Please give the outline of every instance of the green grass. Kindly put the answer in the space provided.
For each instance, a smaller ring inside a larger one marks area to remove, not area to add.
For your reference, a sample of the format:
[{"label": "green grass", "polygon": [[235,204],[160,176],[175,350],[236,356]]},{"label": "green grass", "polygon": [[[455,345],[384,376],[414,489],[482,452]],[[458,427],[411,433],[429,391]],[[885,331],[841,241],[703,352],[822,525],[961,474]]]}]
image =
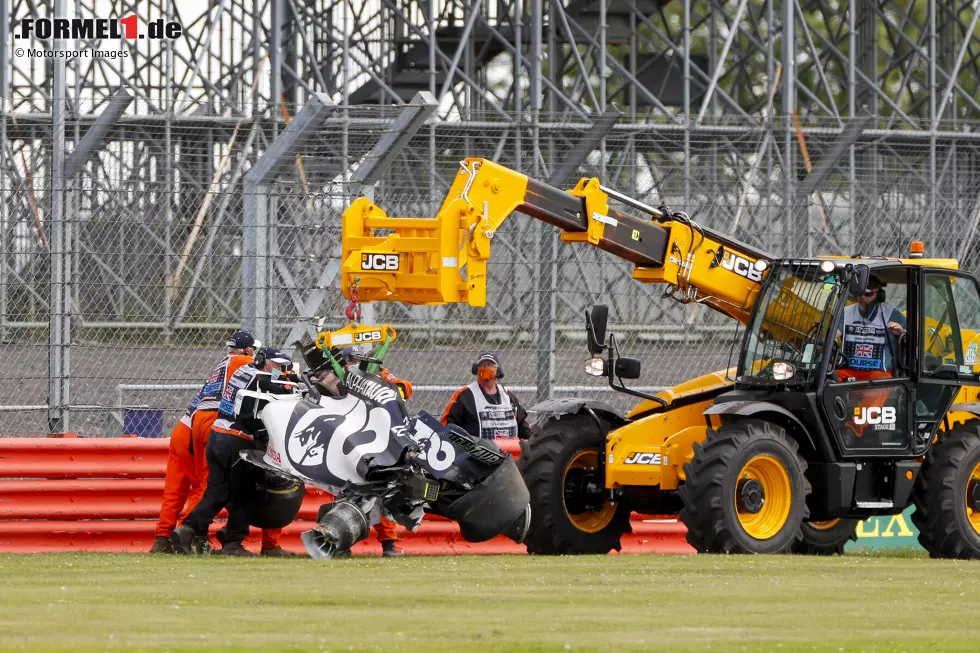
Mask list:
[{"label": "green grass", "polygon": [[460,651],[815,651],[835,653],[865,651],[978,651],[980,645],[980,564],[904,557],[892,558],[870,552],[839,558],[717,556],[491,557],[435,557],[388,560],[369,558],[335,561],[199,558],[169,556],[84,554],[0,556],[0,650],[85,652],[92,651],[437,651],[449,653]]}]

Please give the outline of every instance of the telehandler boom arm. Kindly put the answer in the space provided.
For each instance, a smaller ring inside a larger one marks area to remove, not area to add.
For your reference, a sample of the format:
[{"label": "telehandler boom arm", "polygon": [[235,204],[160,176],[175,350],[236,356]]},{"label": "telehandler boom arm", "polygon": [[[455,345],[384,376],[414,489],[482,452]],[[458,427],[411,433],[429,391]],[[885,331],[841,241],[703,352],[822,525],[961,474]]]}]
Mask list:
[{"label": "telehandler boom arm", "polygon": [[[634,264],[632,276],[640,282],[666,284],[665,295],[681,301],[702,303],[744,322],[772,256],[697,224],[684,214],[670,212],[666,207],[654,208],[605,187],[595,178],[582,178],[571,191],[564,191],[485,159],[471,158],[464,160],[444,202],[434,218],[388,217],[383,210],[364,197],[355,200],[343,214],[342,241],[343,258],[342,289],[345,297],[359,301],[396,301],[419,304],[467,303],[478,307],[486,304],[486,269],[493,237],[501,223],[516,211],[560,228],[563,242],[592,244]],[[610,208],[612,199],[650,217],[640,218]]]}]

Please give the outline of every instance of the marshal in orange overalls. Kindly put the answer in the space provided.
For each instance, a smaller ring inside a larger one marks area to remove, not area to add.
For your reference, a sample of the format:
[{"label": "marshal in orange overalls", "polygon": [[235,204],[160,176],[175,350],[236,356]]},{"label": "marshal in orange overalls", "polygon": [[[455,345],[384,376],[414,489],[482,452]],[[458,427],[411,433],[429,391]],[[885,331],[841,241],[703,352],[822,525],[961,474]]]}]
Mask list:
[{"label": "marshal in orange overalls", "polygon": [[[155,536],[169,538],[177,523],[194,509],[203,495],[207,485],[208,467],[206,456],[206,446],[212,427],[218,416],[217,400],[231,376],[242,366],[253,362],[254,358],[244,355],[233,355],[223,360],[214,371],[209,382],[204,384],[198,394],[199,401],[190,418],[185,414],[174,428],[171,435],[163,498]],[[273,549],[280,546],[282,529],[262,529],[262,549]],[[204,393],[209,384],[220,379],[221,383],[217,391]]]}]

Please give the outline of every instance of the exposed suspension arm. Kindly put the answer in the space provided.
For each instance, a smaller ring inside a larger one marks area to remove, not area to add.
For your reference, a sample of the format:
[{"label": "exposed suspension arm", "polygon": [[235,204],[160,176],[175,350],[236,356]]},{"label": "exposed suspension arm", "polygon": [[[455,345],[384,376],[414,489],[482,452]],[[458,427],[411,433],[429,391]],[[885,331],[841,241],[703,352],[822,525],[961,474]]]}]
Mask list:
[{"label": "exposed suspension arm", "polygon": [[[587,243],[634,263],[633,277],[642,282],[668,285],[666,293],[677,300],[701,302],[744,321],[772,256],[695,223],[685,215],[656,209],[601,185],[598,179],[581,179],[574,189],[566,192],[485,159],[472,158],[464,160],[446,198],[435,218],[391,218],[366,198],[357,199],[343,214],[343,260],[342,291],[348,299],[353,287],[361,301],[396,301],[421,304],[467,303],[478,307],[486,304],[486,268],[492,237],[505,219],[517,211],[560,228],[562,241]],[[647,220],[609,208],[611,198],[649,216]]]}]

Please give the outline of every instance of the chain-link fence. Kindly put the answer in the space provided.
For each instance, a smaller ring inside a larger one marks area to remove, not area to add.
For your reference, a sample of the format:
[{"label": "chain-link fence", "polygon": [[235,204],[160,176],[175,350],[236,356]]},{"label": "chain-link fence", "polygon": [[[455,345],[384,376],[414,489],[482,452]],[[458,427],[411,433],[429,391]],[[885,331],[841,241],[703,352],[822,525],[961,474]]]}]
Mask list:
[{"label": "chain-link fence", "polygon": [[[254,320],[270,344],[287,348],[321,316],[334,328],[344,323],[339,281],[341,212],[365,191],[391,216],[434,216],[464,156],[486,157],[563,188],[587,175],[655,207],[663,202],[704,224],[778,256],[830,254],[900,255],[912,240],[925,240],[928,255],[957,257],[970,269],[980,255],[973,250],[980,211],[980,141],[968,133],[889,131],[835,124],[717,123],[690,129],[648,124],[564,124],[542,116],[535,122],[505,122],[496,115],[403,121],[405,108],[326,107],[289,150],[275,149],[290,132],[282,122],[126,116],[115,122],[59,189],[52,171],[53,124],[50,117],[0,118],[0,435],[41,435],[49,431],[49,417],[67,415],[67,430],[85,434],[168,433],[188,398],[221,355],[227,334]],[[637,385],[651,390],[729,365],[736,325],[698,305],[683,305],[662,297],[663,288],[631,280],[631,265],[585,245],[561,244],[556,229],[519,214],[506,221],[493,240],[486,307],[373,304],[373,320],[393,324],[400,334],[388,366],[417,385],[413,408],[440,412],[455,388],[471,381],[470,364],[482,349],[498,350],[506,369],[506,381],[528,405],[541,395],[597,397],[623,410],[634,402],[584,375],[584,313],[594,302],[610,304],[610,328],[620,334],[623,351],[643,360],[644,373]],[[65,123],[69,159],[94,123],[86,117]],[[63,221],[51,207],[63,201]]]}]

